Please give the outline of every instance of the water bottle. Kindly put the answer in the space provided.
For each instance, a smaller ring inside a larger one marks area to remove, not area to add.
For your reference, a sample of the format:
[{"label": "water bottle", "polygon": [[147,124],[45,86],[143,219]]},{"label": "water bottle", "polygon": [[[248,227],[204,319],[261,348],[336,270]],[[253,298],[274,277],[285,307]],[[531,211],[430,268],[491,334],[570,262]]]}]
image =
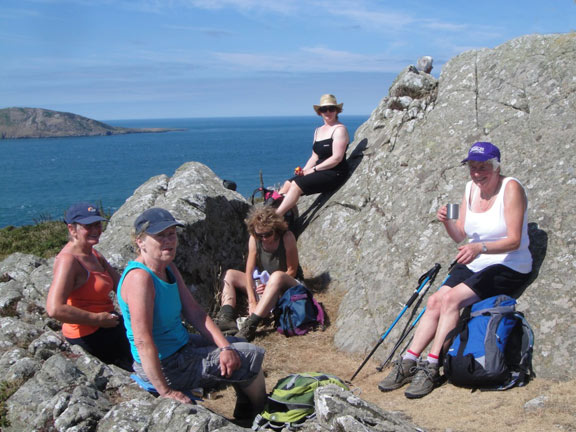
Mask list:
[{"label": "water bottle", "polygon": [[[254,290],[258,284],[266,285],[270,277],[269,273],[265,270],[263,272],[259,272],[256,268],[253,273],[253,280],[254,278],[255,285]],[[259,301],[260,299],[260,295],[256,292],[255,292],[257,300]]]}]

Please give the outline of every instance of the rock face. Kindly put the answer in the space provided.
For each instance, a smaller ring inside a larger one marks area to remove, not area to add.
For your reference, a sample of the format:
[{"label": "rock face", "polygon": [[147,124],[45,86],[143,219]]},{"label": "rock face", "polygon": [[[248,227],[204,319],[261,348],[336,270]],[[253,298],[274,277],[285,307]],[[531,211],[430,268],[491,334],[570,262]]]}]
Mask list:
[{"label": "rock face", "polygon": [[[416,286],[420,275],[438,262],[444,266],[438,284],[458,250],[434,215],[441,205],[460,202],[468,176],[467,169],[459,164],[475,141],[491,141],[502,149],[502,174],[519,178],[528,193],[531,246],[535,261],[534,280],[519,300],[519,309],[524,311],[536,334],[534,367],[538,376],[554,378],[574,377],[576,373],[569,360],[576,356],[576,327],[573,322],[576,305],[573,297],[575,265],[576,187],[576,33],[557,35],[534,35],[518,38],[496,48],[463,53],[446,64],[438,81],[412,67],[402,72],[367,122],[357,130],[349,155],[353,172],[347,183],[331,197],[310,197],[299,205],[304,231],[298,239],[303,264],[315,274],[327,274],[344,296],[337,321],[336,345],[346,351],[367,352],[392,322]],[[384,344],[375,357],[383,358],[392,345]],[[396,330],[388,339],[395,340]]]},{"label": "rock face", "polygon": [[114,135],[119,134],[153,132],[164,132],[171,129],[151,128],[128,128],[116,127],[75,114],[36,108],[6,108],[0,110],[0,139],[23,138],[39,138],[85,136]]},{"label": "rock face", "polygon": [[113,215],[97,248],[104,254],[113,266],[123,270],[129,260],[135,257],[132,247],[131,234],[133,223],[137,216],[145,210],[152,207],[162,207],[171,212],[175,218],[186,225],[180,234],[178,252],[175,262],[200,303],[208,310],[213,306],[219,289],[218,284],[220,274],[229,268],[242,269],[245,263],[244,257],[248,237],[243,221],[249,208],[247,201],[238,193],[225,188],[219,178],[206,166],[195,162],[189,162],[180,167],[170,179],[164,175],[154,177],[137,189],[132,197]]}]

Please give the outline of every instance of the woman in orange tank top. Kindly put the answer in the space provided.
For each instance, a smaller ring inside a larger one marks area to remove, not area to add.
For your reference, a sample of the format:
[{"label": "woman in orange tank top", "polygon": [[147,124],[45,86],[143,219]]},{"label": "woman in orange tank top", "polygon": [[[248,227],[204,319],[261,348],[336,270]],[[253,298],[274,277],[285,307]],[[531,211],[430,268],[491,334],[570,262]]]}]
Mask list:
[{"label": "woman in orange tank top", "polygon": [[62,332],[69,343],[80,345],[88,352],[106,363],[111,363],[128,370],[132,369],[132,357],[120,315],[114,311],[114,306],[109,292],[114,291],[119,279],[119,275],[104,258],[93,248],[99,241],[102,230],[102,221],[107,219],[102,217],[96,206],[88,203],[80,203],[72,206],[67,210],[65,218],[69,234],[69,241],[56,257],[54,264],[54,274],[47,298],[46,307],[48,315],[62,322]]}]

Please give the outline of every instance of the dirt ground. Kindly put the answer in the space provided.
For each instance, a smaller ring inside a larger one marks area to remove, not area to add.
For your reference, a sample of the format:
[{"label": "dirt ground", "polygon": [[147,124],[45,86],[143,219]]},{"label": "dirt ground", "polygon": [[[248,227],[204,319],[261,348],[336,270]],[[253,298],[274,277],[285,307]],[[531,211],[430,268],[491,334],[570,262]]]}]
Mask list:
[{"label": "dirt ground", "polygon": [[[446,383],[428,396],[417,400],[410,400],[404,397],[402,389],[387,393],[380,392],[376,385],[386,376],[387,371],[377,372],[378,361],[372,361],[367,364],[354,380],[352,387],[360,397],[377,405],[386,411],[398,411],[404,413],[419,427],[431,432],[540,431],[576,431],[576,380],[562,383],[537,378],[524,387],[501,392],[473,392]],[[332,345],[335,327],[328,327],[324,332],[318,331],[304,336],[287,338],[279,334],[271,327],[260,327],[254,343],[267,349],[264,367],[267,388],[269,392],[279,379],[291,373],[300,372],[323,372],[333,374],[348,381],[363,360],[363,356],[339,352]],[[204,402],[205,406],[231,419],[235,400],[234,391],[230,388],[213,394]],[[319,293],[314,296],[323,304],[329,317],[337,317],[338,300],[328,293]],[[524,408],[525,403],[541,396],[547,398],[543,408],[528,410]],[[387,352],[391,347],[385,343],[378,349]]]}]

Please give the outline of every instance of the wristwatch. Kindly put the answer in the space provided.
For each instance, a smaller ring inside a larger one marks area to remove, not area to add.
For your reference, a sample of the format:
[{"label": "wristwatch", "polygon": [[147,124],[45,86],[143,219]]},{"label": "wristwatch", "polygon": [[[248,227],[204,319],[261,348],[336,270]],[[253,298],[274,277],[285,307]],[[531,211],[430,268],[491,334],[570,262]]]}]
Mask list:
[{"label": "wristwatch", "polygon": [[488,250],[486,245],[485,242],[482,242],[482,248],[481,253],[486,253]]}]

